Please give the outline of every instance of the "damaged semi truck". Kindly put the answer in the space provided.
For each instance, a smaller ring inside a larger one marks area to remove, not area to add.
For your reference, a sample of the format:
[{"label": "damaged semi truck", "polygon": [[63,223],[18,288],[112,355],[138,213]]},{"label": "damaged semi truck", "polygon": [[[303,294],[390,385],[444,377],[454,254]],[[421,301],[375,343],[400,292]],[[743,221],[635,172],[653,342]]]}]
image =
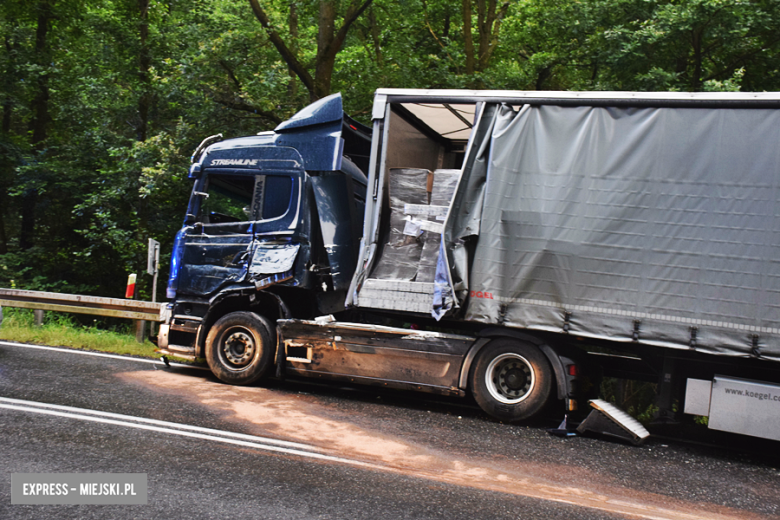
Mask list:
[{"label": "damaged semi truck", "polygon": [[662,416],[682,412],[708,416],[711,428],[780,440],[780,96],[776,93],[660,93],[380,90],[375,95],[370,129],[344,115],[340,95],[332,95],[309,106],[271,132],[234,139],[208,138],[194,153],[189,177],[195,182],[183,227],[176,237],[158,347],[163,354],[204,359],[222,382],[245,385],[274,373],[463,396],[469,391],[484,412],[504,422],[528,419],[557,399],[568,412],[582,406],[588,380],[604,375],[656,382]]}]

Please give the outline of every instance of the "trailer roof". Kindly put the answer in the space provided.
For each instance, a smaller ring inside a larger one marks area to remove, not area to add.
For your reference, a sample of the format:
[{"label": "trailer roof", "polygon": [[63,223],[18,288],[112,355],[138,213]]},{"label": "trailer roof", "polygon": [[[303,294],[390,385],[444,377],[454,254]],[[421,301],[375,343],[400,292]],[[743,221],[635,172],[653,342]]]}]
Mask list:
[{"label": "trailer roof", "polygon": [[618,92],[596,91],[581,92],[569,91],[520,91],[474,90],[402,89],[389,89],[383,88],[376,91],[373,109],[373,119],[384,118],[386,103],[393,103],[402,106],[407,112],[407,118],[412,118],[443,139],[464,142],[469,138],[477,102],[507,103],[517,108],[523,104],[538,105],[617,107],[728,108],[780,108],[780,92]]},{"label": "trailer roof", "polygon": [[422,103],[402,103],[402,106],[441,137],[446,139],[467,141],[470,135],[475,115],[476,104]]},{"label": "trailer roof", "polygon": [[662,106],[689,107],[780,108],[780,92],[619,92],[597,91],[529,91],[477,90],[398,89],[389,89],[383,88],[376,91],[375,105],[382,105],[386,102],[425,103],[452,103],[503,102],[513,104],[547,104],[567,106]]}]

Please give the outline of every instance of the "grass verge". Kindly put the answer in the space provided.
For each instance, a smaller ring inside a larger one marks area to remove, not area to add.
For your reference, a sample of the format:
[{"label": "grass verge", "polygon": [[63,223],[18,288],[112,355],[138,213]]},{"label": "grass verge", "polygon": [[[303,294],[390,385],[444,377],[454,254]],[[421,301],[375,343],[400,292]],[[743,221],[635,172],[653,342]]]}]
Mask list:
[{"label": "grass verge", "polygon": [[46,311],[43,325],[39,327],[35,325],[33,311],[26,309],[15,309],[5,307],[3,311],[4,319],[0,328],[0,339],[11,341],[44,345],[60,346],[151,358],[158,358],[159,354],[154,353],[155,346],[147,340],[142,344],[136,342],[134,335],[125,331],[105,330],[92,326],[87,327],[77,323],[70,315]]}]

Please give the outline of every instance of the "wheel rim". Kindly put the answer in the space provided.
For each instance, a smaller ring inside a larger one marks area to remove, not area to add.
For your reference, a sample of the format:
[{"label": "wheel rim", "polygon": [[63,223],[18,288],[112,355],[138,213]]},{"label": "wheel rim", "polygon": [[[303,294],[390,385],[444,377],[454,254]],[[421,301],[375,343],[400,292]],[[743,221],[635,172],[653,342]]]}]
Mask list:
[{"label": "wheel rim", "polygon": [[523,401],[532,393],[535,383],[535,374],[532,366],[525,358],[515,353],[504,353],[493,359],[486,370],[485,377],[485,384],[491,396],[498,401],[505,404],[515,404]]},{"label": "wheel rim", "polygon": [[224,335],[219,347],[219,354],[225,366],[233,370],[240,370],[246,368],[251,362],[257,349],[257,345],[253,333],[242,327],[234,327],[225,331]]}]

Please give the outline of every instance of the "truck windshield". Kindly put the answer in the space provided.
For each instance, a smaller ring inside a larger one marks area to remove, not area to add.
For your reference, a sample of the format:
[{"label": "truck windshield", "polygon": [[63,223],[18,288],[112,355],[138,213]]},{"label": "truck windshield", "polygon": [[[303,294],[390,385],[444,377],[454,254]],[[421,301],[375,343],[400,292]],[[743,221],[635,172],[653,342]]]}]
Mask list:
[{"label": "truck windshield", "polygon": [[292,190],[292,178],[288,176],[219,174],[209,176],[207,190],[208,196],[201,205],[201,222],[213,224],[231,222],[271,220],[282,216],[288,211]]}]

